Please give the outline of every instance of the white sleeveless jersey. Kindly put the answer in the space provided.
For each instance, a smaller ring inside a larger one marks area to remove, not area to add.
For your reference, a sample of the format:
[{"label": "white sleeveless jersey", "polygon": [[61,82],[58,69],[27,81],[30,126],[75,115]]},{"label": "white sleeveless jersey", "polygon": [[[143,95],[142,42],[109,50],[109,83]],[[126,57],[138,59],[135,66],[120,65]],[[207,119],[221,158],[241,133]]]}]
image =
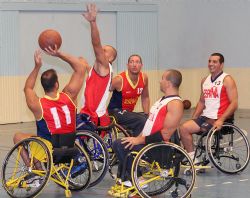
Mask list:
[{"label": "white sleeveless jersey", "polygon": [[181,98],[179,96],[175,95],[173,96],[169,96],[164,98],[164,97],[160,99],[156,102],[154,104],[151,108],[150,111],[149,116],[145,124],[142,132],[143,136],[147,136],[153,134],[158,131],[162,130],[164,123],[165,118],[167,114],[167,105],[170,101],[175,100],[181,100]]},{"label": "white sleeveless jersey", "polygon": [[223,84],[224,79],[228,74],[222,72],[216,79],[212,81],[211,76],[211,75],[208,76],[204,82],[202,86],[203,94],[205,101],[205,108],[203,111],[202,116],[205,116],[212,119],[218,119],[226,110],[230,103],[229,99],[228,98],[225,86]]}]

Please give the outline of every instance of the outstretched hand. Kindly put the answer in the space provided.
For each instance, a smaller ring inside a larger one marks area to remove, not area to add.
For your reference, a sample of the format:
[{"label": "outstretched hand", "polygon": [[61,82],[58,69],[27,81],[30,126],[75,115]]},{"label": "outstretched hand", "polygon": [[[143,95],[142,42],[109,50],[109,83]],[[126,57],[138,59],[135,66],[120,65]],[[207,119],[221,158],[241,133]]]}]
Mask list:
[{"label": "outstretched hand", "polygon": [[42,65],[41,50],[39,50],[39,49],[35,51],[34,56],[35,67],[39,67],[39,69]]},{"label": "outstretched hand", "polygon": [[55,43],[54,50],[50,45],[49,47],[44,49],[47,54],[53,56],[58,56],[59,54],[58,48],[56,44]]},{"label": "outstretched hand", "polygon": [[87,4],[87,12],[86,12],[82,14],[87,21],[92,22],[96,21],[97,11],[96,5],[94,4]]}]

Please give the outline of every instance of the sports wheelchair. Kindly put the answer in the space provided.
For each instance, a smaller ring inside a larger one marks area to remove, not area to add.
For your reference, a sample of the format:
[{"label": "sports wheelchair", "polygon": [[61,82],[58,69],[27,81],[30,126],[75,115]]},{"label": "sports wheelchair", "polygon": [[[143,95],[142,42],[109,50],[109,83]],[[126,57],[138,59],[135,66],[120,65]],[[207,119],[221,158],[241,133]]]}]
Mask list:
[{"label": "sports wheelchair", "polygon": [[[195,176],[194,166],[192,160],[184,149],[174,143],[168,143],[162,142],[160,143],[155,143],[147,145],[138,152],[132,152],[126,157],[122,167],[121,172],[118,171],[118,178],[115,185],[108,191],[108,194],[114,197],[131,197],[137,195],[144,197],[150,197],[154,196],[161,197],[170,197],[174,198],[181,197],[189,197],[191,193],[194,186],[195,180]],[[128,160],[133,160],[131,172],[132,187],[127,187],[125,180],[127,179],[125,173],[128,164],[129,166]],[[192,171],[190,177],[183,174],[183,170],[181,168],[181,164],[185,161],[186,166],[187,164]]]},{"label": "sports wheelchair", "polygon": [[86,130],[79,130],[81,131],[77,131],[76,138],[76,142],[87,152],[91,162],[92,170],[92,175],[90,183],[88,187],[92,187],[96,185],[100,182],[101,182],[105,175],[108,169],[109,165],[109,156],[108,151],[105,144],[101,138],[100,139],[99,135],[94,132]]},{"label": "sports wheelchair", "polygon": [[[234,125],[232,121],[228,122],[225,122],[220,130],[212,129],[208,131],[205,130],[199,133],[197,140],[195,144],[195,156],[193,160],[197,158],[199,162],[195,164],[195,168],[200,172],[205,172],[205,169],[211,168],[213,167],[208,165],[210,160],[214,166],[220,171],[224,173],[231,174],[235,174],[240,172],[244,170],[247,166],[249,162],[249,157],[250,153],[249,142],[247,138],[247,132],[241,129]],[[184,174],[190,174],[190,172],[187,168],[187,172]],[[206,136],[206,140],[204,140]]]},{"label": "sports wheelchair", "polygon": [[64,134],[62,135],[52,135],[52,143],[39,137],[31,137],[23,140],[16,144],[8,153],[4,160],[2,168],[2,184],[7,193],[12,197],[20,198],[33,197],[37,196],[42,191],[49,179],[53,181],[61,187],[65,189],[65,197],[71,197],[71,191],[79,191],[85,189],[89,184],[92,172],[90,161],[88,155],[84,149],[76,143],[74,143],[75,135],[69,134]]},{"label": "sports wheelchair", "polygon": [[[89,156],[92,166],[92,175],[90,183],[88,187],[92,187],[100,183],[106,174],[109,169],[111,177],[114,178],[112,171],[112,167],[115,165],[117,160],[112,149],[113,141],[117,139],[121,132],[125,137],[130,135],[124,128],[117,124],[114,117],[110,117],[111,119],[111,124],[107,126],[101,127],[103,126],[96,126],[91,123],[88,118],[84,117],[83,119],[83,124],[78,125],[76,135],[76,141],[85,149]],[[102,139],[99,135],[101,131],[105,131],[106,133]]]}]

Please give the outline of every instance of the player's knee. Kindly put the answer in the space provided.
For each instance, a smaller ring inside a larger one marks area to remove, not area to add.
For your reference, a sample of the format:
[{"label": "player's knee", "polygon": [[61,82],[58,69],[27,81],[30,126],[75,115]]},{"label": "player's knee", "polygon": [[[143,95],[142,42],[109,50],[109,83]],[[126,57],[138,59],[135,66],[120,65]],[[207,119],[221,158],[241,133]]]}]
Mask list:
[{"label": "player's knee", "polygon": [[186,134],[187,132],[188,134],[188,123],[186,122],[182,124],[179,129],[180,129],[180,135],[182,136]]},{"label": "player's knee", "polygon": [[13,139],[14,144],[15,144],[22,140],[22,134],[20,133],[15,133]]}]

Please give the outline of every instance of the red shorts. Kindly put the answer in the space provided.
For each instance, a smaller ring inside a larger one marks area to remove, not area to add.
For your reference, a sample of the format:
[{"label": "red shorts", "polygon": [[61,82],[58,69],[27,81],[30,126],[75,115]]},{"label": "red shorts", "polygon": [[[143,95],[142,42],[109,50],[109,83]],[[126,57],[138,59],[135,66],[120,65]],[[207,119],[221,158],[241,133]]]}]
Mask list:
[{"label": "red shorts", "polygon": [[[105,113],[104,115],[98,118],[99,117],[93,117],[92,116],[91,121],[97,125],[95,126],[107,126],[111,124],[110,118],[108,114],[109,113]],[[102,138],[106,135],[106,131],[101,131],[100,135]]]}]

